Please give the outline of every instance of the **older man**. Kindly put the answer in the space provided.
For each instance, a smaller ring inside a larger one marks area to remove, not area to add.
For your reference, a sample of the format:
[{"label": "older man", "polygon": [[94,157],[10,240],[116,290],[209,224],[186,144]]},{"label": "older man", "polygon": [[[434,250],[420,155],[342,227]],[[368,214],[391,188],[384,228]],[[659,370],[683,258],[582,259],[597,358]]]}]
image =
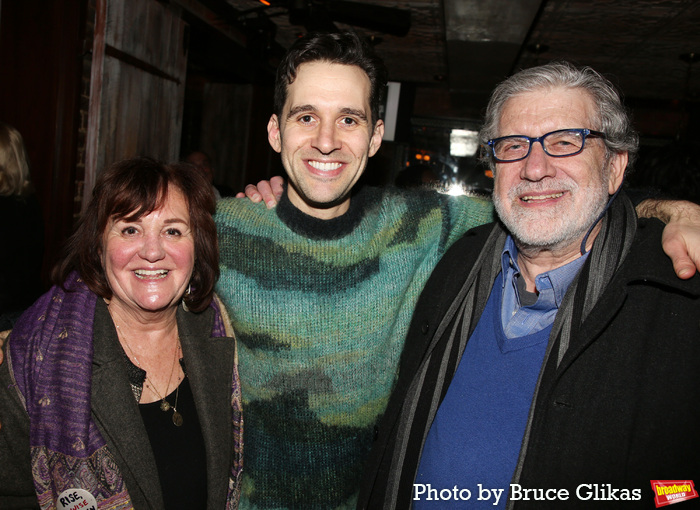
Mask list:
[{"label": "older man", "polygon": [[651,507],[654,499],[650,484],[654,479],[685,480],[700,476],[700,413],[694,403],[700,399],[700,276],[682,282],[674,276],[672,266],[660,249],[661,225],[657,220],[640,220],[620,187],[638,141],[613,85],[592,70],[558,63],[521,71],[497,87],[488,106],[482,135],[495,175],[494,203],[501,223],[475,229],[456,242],[436,268],[419,299],[401,361],[398,383],[380,426],[360,500],[360,508],[502,508],[589,507],[602,501],[627,502],[622,508]]}]

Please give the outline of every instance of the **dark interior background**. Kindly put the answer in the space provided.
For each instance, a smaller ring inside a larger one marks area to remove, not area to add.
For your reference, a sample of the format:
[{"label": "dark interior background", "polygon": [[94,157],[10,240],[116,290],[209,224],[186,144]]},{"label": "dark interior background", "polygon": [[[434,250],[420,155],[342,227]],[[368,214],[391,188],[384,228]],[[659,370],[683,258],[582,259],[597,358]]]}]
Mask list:
[{"label": "dark interior background", "polygon": [[[400,85],[395,140],[385,142],[366,174],[367,183],[394,183],[409,168],[429,169],[443,183],[456,182],[478,192],[488,191],[491,182],[474,157],[458,157],[450,154],[450,134],[453,129],[477,130],[490,91],[497,82],[520,69],[558,59],[591,66],[608,77],[621,88],[642,138],[640,158],[628,181],[635,186],[653,186],[670,195],[700,202],[700,29],[700,0],[415,0],[411,1],[269,0],[269,6],[258,0],[149,0],[178,13],[186,24],[187,69],[179,153],[182,158],[193,149],[205,149],[214,158],[216,181],[237,192],[246,184],[282,172],[277,155],[268,148],[265,127],[271,111],[273,72],[280,57],[296,37],[313,28],[353,28],[370,38],[389,68],[390,80]],[[130,0],[8,0],[0,2],[0,119],[17,127],[24,136],[45,223],[45,274],[64,239],[70,234],[84,202],[85,150],[88,127],[91,68],[96,12],[108,2],[134,2]]]}]

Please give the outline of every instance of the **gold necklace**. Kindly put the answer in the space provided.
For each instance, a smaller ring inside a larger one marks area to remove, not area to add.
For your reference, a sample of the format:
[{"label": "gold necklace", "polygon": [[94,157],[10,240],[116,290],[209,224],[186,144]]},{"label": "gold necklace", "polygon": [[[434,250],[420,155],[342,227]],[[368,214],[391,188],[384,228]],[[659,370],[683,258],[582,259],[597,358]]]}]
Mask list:
[{"label": "gold necklace", "polygon": [[[183,423],[182,415],[178,412],[177,407],[179,396],[179,380],[176,393],[175,403],[172,405],[167,401],[165,396],[162,396],[148,376],[148,372],[142,367],[135,354],[126,340],[121,334],[120,327],[115,323],[119,337],[122,339],[124,344],[131,354],[137,366],[145,372],[145,378],[146,384],[156,395],[161,400],[160,407],[161,411],[166,412],[172,408],[173,412],[172,421],[174,425],[180,427]],[[176,362],[179,358],[181,348],[179,336],[177,338],[177,347],[171,368],[171,370],[166,388],[166,397],[167,395],[167,390],[170,386]]]}]

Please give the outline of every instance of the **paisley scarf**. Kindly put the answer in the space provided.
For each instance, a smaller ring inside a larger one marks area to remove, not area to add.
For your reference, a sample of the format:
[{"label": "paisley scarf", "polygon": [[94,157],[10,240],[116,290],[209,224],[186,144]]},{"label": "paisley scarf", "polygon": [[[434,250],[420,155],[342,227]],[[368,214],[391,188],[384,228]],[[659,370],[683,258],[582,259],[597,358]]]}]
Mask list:
[{"label": "paisley scarf", "polygon": [[[72,273],[62,287],[54,287],[29,308],[18,321],[9,338],[7,361],[30,421],[30,444],[33,476],[39,504],[42,509],[55,508],[58,496],[68,488],[81,488],[93,495],[100,509],[127,509],[133,506],[121,475],[115,461],[91,416],[91,393],[93,346],[92,336],[95,304],[98,296],[89,290],[77,273]],[[231,399],[235,454],[230,475],[227,508],[237,508],[242,462],[242,439],[241,398],[237,367],[234,367]],[[216,313],[211,335],[215,337],[233,336],[223,308],[216,298],[211,305]]]}]

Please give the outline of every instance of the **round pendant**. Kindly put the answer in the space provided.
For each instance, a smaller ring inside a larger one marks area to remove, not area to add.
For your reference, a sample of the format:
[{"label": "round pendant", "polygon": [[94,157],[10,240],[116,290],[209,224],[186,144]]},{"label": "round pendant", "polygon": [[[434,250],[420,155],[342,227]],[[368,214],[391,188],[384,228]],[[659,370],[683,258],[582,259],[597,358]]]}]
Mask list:
[{"label": "round pendant", "polygon": [[166,400],[162,400],[160,405],[160,409],[164,412],[168,411],[171,407],[171,406]]},{"label": "round pendant", "polygon": [[172,420],[175,426],[180,426],[183,424],[183,420],[182,416],[179,412],[175,411],[173,413]]}]

